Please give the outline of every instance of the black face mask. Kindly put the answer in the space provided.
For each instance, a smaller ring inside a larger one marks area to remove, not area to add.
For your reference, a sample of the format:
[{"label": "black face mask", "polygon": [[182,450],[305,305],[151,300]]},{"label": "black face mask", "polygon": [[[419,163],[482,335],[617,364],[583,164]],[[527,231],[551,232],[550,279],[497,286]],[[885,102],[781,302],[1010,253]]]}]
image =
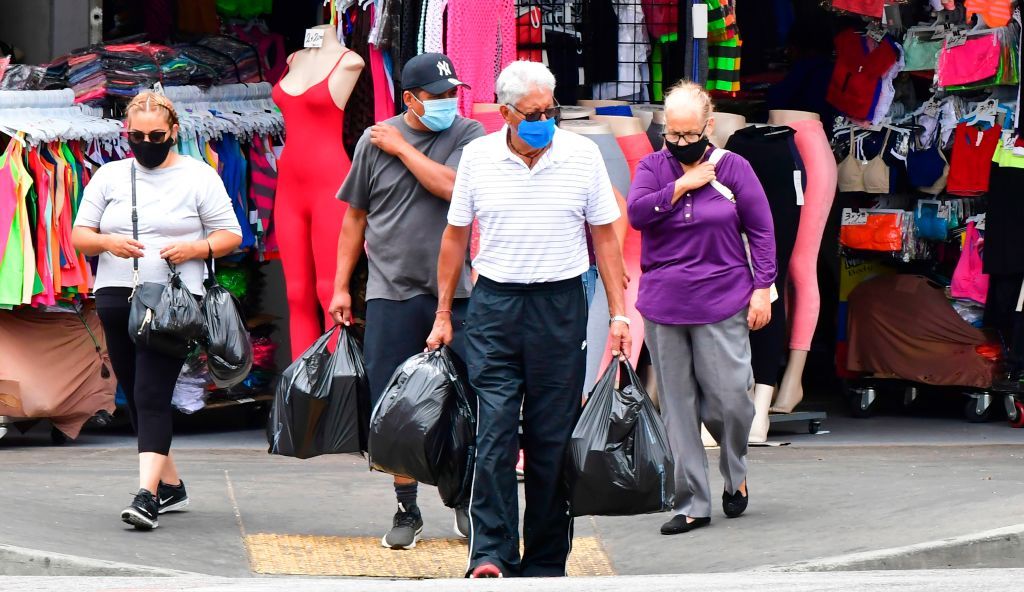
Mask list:
[{"label": "black face mask", "polygon": [[155,143],[146,141],[136,142],[129,139],[128,142],[136,160],[141,166],[150,169],[157,168],[165,162],[171,148],[176,142],[171,138],[161,143]]},{"label": "black face mask", "polygon": [[672,155],[683,164],[690,165],[695,163],[703,157],[709,144],[709,139],[704,136],[701,140],[684,146],[680,146],[672,143],[666,142],[666,146]]}]

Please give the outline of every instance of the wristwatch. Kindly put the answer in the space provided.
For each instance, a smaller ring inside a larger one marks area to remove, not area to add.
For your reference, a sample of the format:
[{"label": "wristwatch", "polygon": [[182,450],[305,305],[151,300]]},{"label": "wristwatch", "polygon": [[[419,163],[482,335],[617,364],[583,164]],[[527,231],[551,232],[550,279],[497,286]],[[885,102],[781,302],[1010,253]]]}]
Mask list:
[{"label": "wristwatch", "polygon": [[617,315],[619,316],[614,316],[609,320],[609,325],[614,322],[618,321],[623,323],[630,327],[631,321],[629,317],[625,316]]}]

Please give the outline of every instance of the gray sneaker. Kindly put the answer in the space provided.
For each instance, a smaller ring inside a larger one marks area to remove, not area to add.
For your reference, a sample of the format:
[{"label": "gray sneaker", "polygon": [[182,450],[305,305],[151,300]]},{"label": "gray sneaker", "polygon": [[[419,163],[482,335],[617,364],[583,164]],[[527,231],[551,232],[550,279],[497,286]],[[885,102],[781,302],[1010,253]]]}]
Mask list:
[{"label": "gray sneaker", "polygon": [[400,503],[393,519],[393,527],[382,539],[381,543],[383,547],[394,549],[414,549],[420,537],[423,529],[423,521],[418,507],[414,505],[406,508]]},{"label": "gray sneaker", "polygon": [[454,531],[457,536],[461,538],[468,538],[470,535],[470,519],[468,507],[459,507],[454,510],[455,517],[454,526]]}]

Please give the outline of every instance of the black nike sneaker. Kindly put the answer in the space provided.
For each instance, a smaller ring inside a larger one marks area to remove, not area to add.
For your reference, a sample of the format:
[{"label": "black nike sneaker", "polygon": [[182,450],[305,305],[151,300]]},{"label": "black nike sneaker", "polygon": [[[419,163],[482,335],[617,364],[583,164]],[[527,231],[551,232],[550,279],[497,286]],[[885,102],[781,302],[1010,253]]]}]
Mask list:
[{"label": "black nike sneaker", "polygon": [[189,504],[189,498],[182,480],[177,486],[170,486],[160,481],[157,493],[157,501],[160,514],[177,511],[183,511]]},{"label": "black nike sneaker", "polygon": [[145,489],[140,489],[134,498],[133,502],[121,512],[121,517],[122,521],[133,526],[139,530],[151,530],[158,527],[158,515],[159,511],[156,497],[152,493]]}]

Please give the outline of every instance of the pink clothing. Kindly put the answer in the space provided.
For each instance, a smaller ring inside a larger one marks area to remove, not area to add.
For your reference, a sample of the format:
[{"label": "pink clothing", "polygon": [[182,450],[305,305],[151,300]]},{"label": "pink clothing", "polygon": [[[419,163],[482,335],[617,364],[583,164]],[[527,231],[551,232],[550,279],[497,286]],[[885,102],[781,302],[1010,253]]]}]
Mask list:
[{"label": "pink clothing", "polygon": [[[450,0],[448,4],[448,54],[454,65],[460,80],[471,86],[471,89],[459,88],[459,112],[465,116],[471,116],[473,102],[493,103],[495,99],[495,82],[498,72],[516,59],[515,5],[513,0]],[[480,56],[495,56],[495,62],[484,59]]]},{"label": "pink clothing", "polygon": [[837,188],[838,176],[837,165],[821,122],[816,120],[803,120],[787,124],[796,131],[795,142],[807,173],[807,181],[797,234],[789,267],[789,276],[792,287],[790,319],[791,326],[790,349],[809,352],[820,309],[820,297],[817,280],[817,259],[824,230]]},{"label": "pink clothing", "polygon": [[492,111],[490,112],[474,112],[471,118],[483,124],[486,134],[494,133],[499,130],[505,125],[505,121],[500,112],[498,111]]},{"label": "pink clothing", "polygon": [[954,298],[969,299],[985,305],[989,284],[989,276],[983,272],[981,250],[983,242],[974,222],[970,221],[967,225],[961,257],[954,271],[951,284],[951,294]]},{"label": "pink clothing", "polygon": [[395,116],[395,102],[391,85],[391,80],[386,71],[382,52],[375,45],[369,45],[370,68],[374,87],[373,92],[374,97],[375,121],[380,122]]}]

